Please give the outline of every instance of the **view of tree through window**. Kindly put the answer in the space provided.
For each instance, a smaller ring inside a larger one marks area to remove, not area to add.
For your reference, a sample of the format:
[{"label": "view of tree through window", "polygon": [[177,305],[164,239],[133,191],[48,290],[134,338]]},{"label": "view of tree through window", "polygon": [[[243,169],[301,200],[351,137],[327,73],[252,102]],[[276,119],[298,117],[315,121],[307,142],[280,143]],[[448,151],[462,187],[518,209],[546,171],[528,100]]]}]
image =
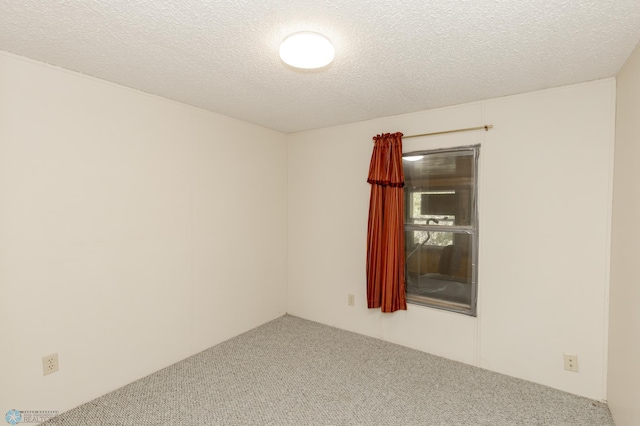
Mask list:
[{"label": "view of tree through window", "polygon": [[[455,222],[455,215],[443,215],[421,214],[421,199],[423,194],[435,194],[426,192],[413,192],[411,202],[411,217],[414,224],[424,224],[453,225]],[[446,246],[453,243],[453,234],[449,232],[440,232],[416,231],[414,234],[414,243],[419,244],[423,243],[429,245]],[[451,191],[446,194],[452,194]]]}]

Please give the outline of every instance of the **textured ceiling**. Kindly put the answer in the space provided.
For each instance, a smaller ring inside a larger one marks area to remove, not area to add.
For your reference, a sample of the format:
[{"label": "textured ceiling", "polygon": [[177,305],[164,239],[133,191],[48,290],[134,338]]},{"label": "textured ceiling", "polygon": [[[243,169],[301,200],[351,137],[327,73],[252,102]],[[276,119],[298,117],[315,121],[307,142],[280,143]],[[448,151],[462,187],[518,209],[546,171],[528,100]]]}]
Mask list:
[{"label": "textured ceiling", "polygon": [[[395,0],[321,0],[0,0],[0,49],[288,133],[433,108],[614,76],[640,39],[640,0]],[[279,43],[287,34],[302,30],[322,32],[336,45],[335,63],[320,71],[297,71],[283,64],[278,57]]]}]

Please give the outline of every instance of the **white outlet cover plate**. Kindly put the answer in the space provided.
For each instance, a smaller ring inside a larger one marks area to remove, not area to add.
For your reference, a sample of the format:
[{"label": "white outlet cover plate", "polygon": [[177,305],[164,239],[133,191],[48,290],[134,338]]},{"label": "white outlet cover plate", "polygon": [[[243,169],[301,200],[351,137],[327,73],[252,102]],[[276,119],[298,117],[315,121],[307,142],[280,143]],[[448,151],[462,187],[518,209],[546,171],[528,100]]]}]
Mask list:
[{"label": "white outlet cover plate", "polygon": [[55,354],[49,355],[42,358],[43,366],[43,375],[47,375],[55,372],[58,371],[59,367],[58,359],[58,355],[57,353]]},{"label": "white outlet cover plate", "polygon": [[564,366],[565,370],[576,372],[578,372],[578,362],[577,355],[568,354],[564,354]]}]

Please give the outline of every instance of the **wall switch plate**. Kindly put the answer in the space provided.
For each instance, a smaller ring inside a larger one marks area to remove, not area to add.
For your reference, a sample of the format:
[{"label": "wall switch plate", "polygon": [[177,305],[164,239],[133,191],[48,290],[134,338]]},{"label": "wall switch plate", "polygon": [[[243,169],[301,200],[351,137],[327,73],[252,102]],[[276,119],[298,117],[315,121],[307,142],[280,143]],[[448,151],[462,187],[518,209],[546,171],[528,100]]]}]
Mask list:
[{"label": "wall switch plate", "polygon": [[59,367],[58,359],[58,355],[56,352],[55,354],[49,355],[42,358],[43,366],[43,375],[47,375],[55,372],[58,371]]},{"label": "wall switch plate", "polygon": [[564,366],[565,370],[576,372],[578,372],[578,362],[577,355],[573,355],[564,353]]},{"label": "wall switch plate", "polygon": [[355,306],[355,296],[353,294],[349,294],[348,297],[348,305],[351,306]]}]

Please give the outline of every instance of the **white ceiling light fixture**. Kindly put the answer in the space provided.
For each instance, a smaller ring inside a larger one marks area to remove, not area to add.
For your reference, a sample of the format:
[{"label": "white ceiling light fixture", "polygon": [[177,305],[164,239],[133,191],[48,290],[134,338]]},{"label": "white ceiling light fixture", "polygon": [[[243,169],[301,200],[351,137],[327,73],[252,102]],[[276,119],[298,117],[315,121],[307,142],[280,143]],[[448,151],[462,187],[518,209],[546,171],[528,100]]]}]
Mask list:
[{"label": "white ceiling light fixture", "polygon": [[335,54],[335,50],[332,44],[327,37],[318,33],[310,32],[299,32],[290,35],[285,38],[281,44],[279,50],[280,58],[287,64],[293,67],[307,69],[312,69],[324,67],[333,61]]}]

